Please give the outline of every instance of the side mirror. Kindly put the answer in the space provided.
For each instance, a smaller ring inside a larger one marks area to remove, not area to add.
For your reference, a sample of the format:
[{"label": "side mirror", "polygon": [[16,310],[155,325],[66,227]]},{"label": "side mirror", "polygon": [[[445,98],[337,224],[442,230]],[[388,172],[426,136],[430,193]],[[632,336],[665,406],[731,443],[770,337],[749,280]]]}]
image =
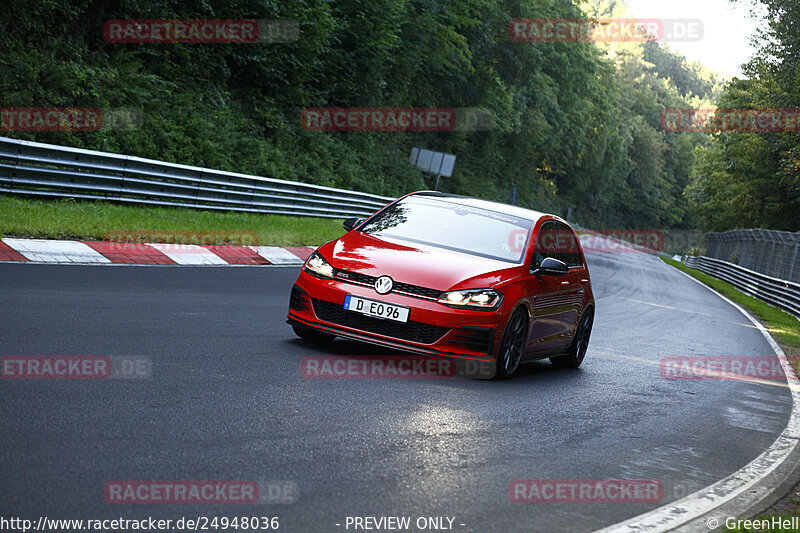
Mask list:
[{"label": "side mirror", "polygon": [[539,267],[531,273],[537,275],[562,276],[569,273],[569,267],[563,262],[557,259],[550,257],[546,257],[542,261]]},{"label": "side mirror", "polygon": [[362,218],[353,217],[347,219],[343,222],[343,226],[346,231],[350,231],[355,227],[361,224],[365,220]]}]

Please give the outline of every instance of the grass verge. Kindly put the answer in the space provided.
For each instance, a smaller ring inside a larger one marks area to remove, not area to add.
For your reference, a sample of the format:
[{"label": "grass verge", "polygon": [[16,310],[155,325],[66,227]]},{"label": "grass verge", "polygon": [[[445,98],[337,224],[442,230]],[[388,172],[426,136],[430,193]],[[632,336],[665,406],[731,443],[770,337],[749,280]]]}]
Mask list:
[{"label": "grass verge", "polygon": [[[141,242],[135,238],[118,238],[122,236],[156,236],[155,242],[195,242],[198,236],[206,238],[201,244],[255,244],[271,246],[318,245],[338,237],[344,233],[341,219],[336,219],[248,213],[207,211],[177,207],[132,206],[100,201],[77,201],[73,199],[51,200],[38,200],[4,195],[0,195],[0,237],[126,241]],[[223,241],[208,242],[209,238]]]},{"label": "grass verge", "polygon": [[[678,261],[661,257],[664,262],[688,274],[714,289],[748,310],[755,315],[781,346],[790,361],[797,361],[800,356],[800,322],[795,317],[738,290],[731,284],[691,268]],[[759,515],[751,520],[766,521],[767,527],[760,527],[765,522],[759,522],[759,527],[753,527],[726,528],[723,530],[741,532],[771,532],[799,531],[795,529],[787,529],[776,523],[776,527],[772,527],[773,519],[778,520],[789,519],[800,515],[800,485],[797,485],[785,496],[764,513]]]}]

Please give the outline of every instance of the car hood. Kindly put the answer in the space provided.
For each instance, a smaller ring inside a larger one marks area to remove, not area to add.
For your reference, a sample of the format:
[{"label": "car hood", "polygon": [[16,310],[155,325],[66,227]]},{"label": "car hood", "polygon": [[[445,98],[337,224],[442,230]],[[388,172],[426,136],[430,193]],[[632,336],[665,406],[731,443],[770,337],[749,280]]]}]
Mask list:
[{"label": "car hood", "polygon": [[518,275],[522,267],[510,263],[386,237],[379,237],[351,230],[342,237],[323,246],[319,250],[334,268],[352,271],[376,277],[388,275],[395,281],[440,290],[492,287]]}]

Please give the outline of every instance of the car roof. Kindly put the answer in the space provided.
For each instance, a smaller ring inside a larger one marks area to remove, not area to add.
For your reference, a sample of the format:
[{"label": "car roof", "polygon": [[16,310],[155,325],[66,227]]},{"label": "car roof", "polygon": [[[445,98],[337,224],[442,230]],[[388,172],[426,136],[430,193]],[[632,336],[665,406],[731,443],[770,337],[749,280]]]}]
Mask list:
[{"label": "car roof", "polygon": [[480,208],[508,214],[531,220],[536,223],[540,218],[546,216],[561,220],[559,217],[517,206],[493,201],[435,191],[417,191],[406,196],[421,196],[444,199],[450,202],[471,207]]}]

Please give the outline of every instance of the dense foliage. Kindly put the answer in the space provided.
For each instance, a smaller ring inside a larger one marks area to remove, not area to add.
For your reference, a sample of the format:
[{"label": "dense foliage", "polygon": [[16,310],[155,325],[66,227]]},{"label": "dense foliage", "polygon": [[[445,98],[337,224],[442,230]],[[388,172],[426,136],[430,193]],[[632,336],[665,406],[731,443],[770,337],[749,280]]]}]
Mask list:
[{"label": "dense foliage", "polygon": [[[714,135],[711,145],[698,148],[691,183],[687,190],[692,209],[703,226],[711,230],[757,227],[798,231],[800,227],[800,133],[794,132],[722,132]],[[734,79],[727,83],[718,103],[720,108],[769,109],[800,108],[800,3],[796,0],[759,0],[767,8],[767,25],[759,40],[760,52],[744,66],[745,79]]]},{"label": "dense foliage", "polygon": [[[134,107],[142,111],[145,123],[136,131],[10,133],[19,137],[392,195],[432,186],[432,180],[407,164],[412,145],[453,153],[458,157],[454,176],[441,182],[446,191],[508,201],[512,187],[518,188],[520,205],[560,213],[586,225],[614,227],[692,227],[685,191],[696,147],[709,143],[708,135],[663,133],[658,124],[663,108],[705,105],[714,100],[719,83],[710,73],[657,43],[513,42],[508,35],[509,20],[520,18],[577,18],[591,16],[625,16],[625,6],[619,0],[592,0],[579,5],[563,0],[79,0],[5,0],[0,48],[0,91],[3,107],[60,106]],[[290,19],[299,22],[300,38],[291,44],[110,44],[103,39],[103,23],[110,19],[175,19],[179,18]],[[306,131],[299,122],[302,108],[325,106],[479,107],[491,110],[495,122],[491,131],[344,133]],[[786,173],[785,160],[774,167]]]}]

